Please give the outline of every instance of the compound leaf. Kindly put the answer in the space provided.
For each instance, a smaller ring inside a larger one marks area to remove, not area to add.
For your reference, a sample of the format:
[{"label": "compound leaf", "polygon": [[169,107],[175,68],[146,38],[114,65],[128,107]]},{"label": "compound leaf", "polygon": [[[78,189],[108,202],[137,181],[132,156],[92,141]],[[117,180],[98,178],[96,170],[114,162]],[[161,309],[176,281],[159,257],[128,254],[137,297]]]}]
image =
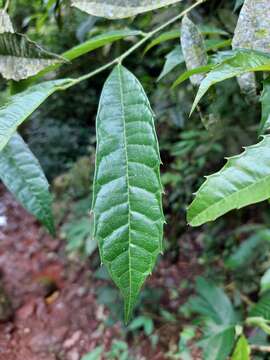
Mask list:
[{"label": "compound leaf", "polygon": [[246,148],[245,152],[237,156],[228,159],[227,163],[219,172],[208,177],[206,181],[197,192],[194,200],[188,209],[188,222],[193,226],[198,226],[210,221],[213,221],[224,214],[234,209],[239,209],[248,205],[256,203],[270,198],[270,161],[269,157],[270,139],[270,135],[266,135],[260,143]]},{"label": "compound leaf", "polygon": [[179,2],[180,0],[72,0],[71,4],[79,9],[88,13],[95,16],[106,17],[104,18],[115,19],[124,18],[134,16],[138,14],[156,9]]},{"label": "compound leaf", "polygon": [[97,151],[93,198],[94,230],[94,238],[98,241],[102,261],[107,267],[113,280],[120,289],[125,301],[125,318],[127,322],[130,317],[140,290],[147,276],[151,273],[158,255],[162,249],[162,239],[164,219],[162,209],[162,188],[160,178],[160,161],[158,144],[154,126],[153,114],[146,96],[142,87],[134,75],[119,64],[113,71],[106,82],[101,96],[97,120]]},{"label": "compound leaf", "polygon": [[25,91],[10,97],[4,105],[0,106],[0,151],[4,148],[12,136],[17,130],[18,126],[22,124],[49,96],[56,91],[61,89],[61,87],[67,84],[73,80],[67,79],[58,80],[45,82],[35,85],[29,88]]},{"label": "compound leaf", "polygon": [[52,202],[51,196],[49,192],[49,185],[42,170],[38,161],[23,140],[17,133],[10,140],[5,149],[0,152],[0,178],[6,186],[22,205],[41,222],[42,222],[53,235],[54,231],[54,226],[52,212],[51,208]]}]

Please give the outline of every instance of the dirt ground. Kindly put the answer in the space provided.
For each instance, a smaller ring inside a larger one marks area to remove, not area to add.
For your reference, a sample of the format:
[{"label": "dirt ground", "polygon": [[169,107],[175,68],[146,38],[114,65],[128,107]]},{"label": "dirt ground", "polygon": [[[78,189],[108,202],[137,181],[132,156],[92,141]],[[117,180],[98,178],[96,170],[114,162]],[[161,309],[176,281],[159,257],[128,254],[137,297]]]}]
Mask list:
[{"label": "dirt ground", "polygon": [[[114,339],[120,339],[121,327],[118,323],[110,328],[104,326],[104,319],[108,311],[96,302],[96,290],[99,285],[98,280],[94,278],[90,261],[81,262],[68,260],[65,253],[65,248],[62,240],[51,238],[40,226],[11,196],[4,188],[0,186],[0,263],[1,281],[11,301],[12,314],[9,319],[0,324],[0,360],[80,360],[81,356],[102,343],[108,350]],[[177,298],[169,303],[165,294],[172,288],[178,288],[182,278],[189,280],[199,272],[199,268],[197,264],[180,256],[173,265],[166,257],[162,260],[149,283],[150,287],[164,287],[164,301],[163,306],[169,310],[175,310],[188,294],[184,293],[180,300]],[[181,329],[181,324],[165,325],[160,323],[157,316],[157,330],[160,338],[158,346],[153,350],[143,334],[139,334],[135,344],[130,339],[130,344],[139,360],[146,359],[161,360],[166,358],[164,354],[168,349],[168,344],[179,341],[177,337]],[[194,359],[200,358],[194,354]]]}]

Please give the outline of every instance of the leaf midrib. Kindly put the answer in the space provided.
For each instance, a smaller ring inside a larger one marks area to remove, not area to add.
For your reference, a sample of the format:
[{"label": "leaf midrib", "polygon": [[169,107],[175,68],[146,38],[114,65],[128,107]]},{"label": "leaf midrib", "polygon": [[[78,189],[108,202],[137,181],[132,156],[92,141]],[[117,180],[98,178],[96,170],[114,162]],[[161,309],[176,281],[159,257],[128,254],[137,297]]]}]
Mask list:
[{"label": "leaf midrib", "polygon": [[[223,198],[220,200],[211,205],[206,209],[201,212],[195,217],[191,221],[190,223],[193,223],[195,219],[196,219],[206,212],[213,208],[215,206],[216,206],[226,200],[231,198],[231,197],[235,196],[236,193],[240,193],[243,191],[245,191],[255,186],[259,186],[261,182],[267,181],[269,177],[270,179],[270,175],[265,176],[265,177],[254,184],[249,185],[238,192],[235,192],[225,198]],[[230,211],[236,209],[236,207],[232,207]],[[215,219],[211,220],[207,220],[210,221],[214,221]],[[220,215],[217,217],[221,216],[223,215]],[[270,194],[270,189],[269,192]],[[262,199],[261,201],[263,201]]]},{"label": "leaf midrib", "polygon": [[128,259],[129,263],[128,267],[129,267],[128,271],[129,277],[129,289],[128,306],[127,317],[131,316],[130,315],[131,305],[131,254],[130,250],[131,244],[131,240],[130,236],[131,230],[131,222],[130,215],[131,211],[130,204],[130,187],[129,176],[128,157],[126,131],[126,126],[125,121],[126,117],[125,114],[124,95],[122,85],[122,77],[120,65],[117,66],[118,70],[119,84],[120,92],[121,114],[122,114],[121,118],[123,122],[124,147],[125,154],[126,160],[126,178],[128,190],[127,192],[128,210]]}]

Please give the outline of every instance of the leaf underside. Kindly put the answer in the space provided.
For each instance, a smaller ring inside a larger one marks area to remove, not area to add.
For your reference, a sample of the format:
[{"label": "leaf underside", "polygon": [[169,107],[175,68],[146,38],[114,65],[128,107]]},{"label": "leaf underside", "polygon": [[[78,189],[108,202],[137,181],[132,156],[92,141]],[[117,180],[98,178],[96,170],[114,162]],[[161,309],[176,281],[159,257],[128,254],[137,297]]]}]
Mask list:
[{"label": "leaf underside", "polygon": [[0,33],[8,32],[13,33],[14,33],[14,31],[12,23],[10,18],[8,14],[5,10],[0,10]]},{"label": "leaf underside", "polygon": [[71,0],[72,5],[92,15],[97,16],[103,17],[111,19],[124,18],[134,16],[138,14],[156,9],[169,5],[174,4],[182,0],[105,0]]},{"label": "leaf underside", "polygon": [[[201,33],[195,24],[186,16],[182,19],[181,34],[181,42],[182,50],[186,64],[188,70],[192,70],[192,69],[206,65],[208,60],[207,55],[206,49],[203,37]],[[191,83],[195,85],[199,85],[203,79],[205,75],[199,74],[190,76]]]},{"label": "leaf underside", "polygon": [[0,107],[0,152],[5,146],[9,140],[12,136],[17,130],[18,126],[22,124],[49,96],[54,92],[60,89],[69,82],[72,80],[68,79],[61,79],[63,80],[50,81],[38,84],[33,86],[29,88],[25,91],[11,97],[8,100],[5,104]]},{"label": "leaf underside", "polygon": [[120,289],[125,301],[125,320],[129,319],[141,288],[147,276],[151,273],[158,255],[162,249],[162,242],[164,218],[162,210],[162,187],[160,179],[160,161],[158,144],[154,126],[153,114],[143,88],[133,74],[119,64],[113,71],[106,82],[101,96],[96,126],[97,130],[97,149],[93,199],[94,227],[94,237],[98,241],[102,261],[107,267],[115,283]]},{"label": "leaf underside", "polygon": [[[233,49],[241,48],[250,49],[267,52],[269,52],[270,32],[270,5],[269,0],[245,0],[245,1],[241,10],[233,39],[232,45]],[[250,96],[256,95],[256,80],[253,72],[239,76],[238,81],[241,88],[244,93]]]},{"label": "leaf underside", "polygon": [[270,160],[269,156],[270,140],[270,135],[266,135],[260,143],[246,148],[245,152],[237,156],[228,159],[227,163],[219,172],[208,177],[206,181],[197,192],[194,200],[188,209],[188,222],[193,226],[198,226],[210,221],[213,221],[224,214],[234,209],[239,209],[248,205],[263,201],[270,198]]},{"label": "leaf underside", "polygon": [[6,146],[0,153],[0,178],[6,186],[22,205],[42,223],[46,226],[49,231],[53,234],[54,230],[53,218],[51,209],[52,201],[49,191],[49,185],[45,177],[38,161],[23,140],[18,134],[14,134]]},{"label": "leaf underside", "polygon": [[25,79],[38,73],[46,67],[64,61],[61,57],[46,51],[23,35],[9,32],[0,33],[0,72],[5,79],[11,79],[17,81]]}]

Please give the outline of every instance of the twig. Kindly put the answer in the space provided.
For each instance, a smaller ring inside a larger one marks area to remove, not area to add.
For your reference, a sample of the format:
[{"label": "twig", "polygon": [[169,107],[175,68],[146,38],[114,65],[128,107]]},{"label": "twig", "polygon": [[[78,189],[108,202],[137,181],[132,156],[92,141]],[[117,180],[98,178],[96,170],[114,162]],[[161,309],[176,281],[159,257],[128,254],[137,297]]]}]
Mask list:
[{"label": "twig", "polygon": [[252,351],[265,352],[270,353],[270,346],[256,345],[250,345],[250,347]]},{"label": "twig", "polygon": [[140,47],[151,38],[159,32],[183,17],[195,8],[208,0],[198,0],[198,1],[186,9],[176,16],[152,31],[144,34],[144,37],[133,46],[121,55],[110,62],[99,68],[74,80],[74,81],[63,87],[63,89],[66,89],[75,85],[80,82],[88,79],[104,71],[114,65],[120,63],[127,57],[136,50]]}]

